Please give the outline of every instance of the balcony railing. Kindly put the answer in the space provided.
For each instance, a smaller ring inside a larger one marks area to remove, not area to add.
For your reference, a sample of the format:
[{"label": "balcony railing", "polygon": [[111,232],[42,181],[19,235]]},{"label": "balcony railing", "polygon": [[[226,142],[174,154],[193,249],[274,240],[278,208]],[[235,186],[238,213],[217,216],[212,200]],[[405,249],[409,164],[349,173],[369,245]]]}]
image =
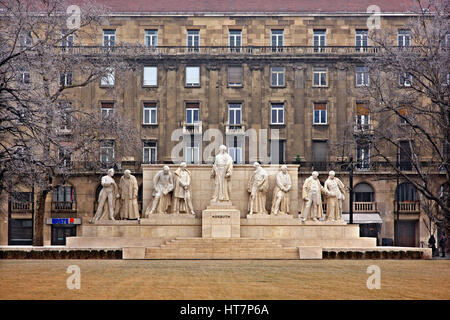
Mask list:
[{"label": "balcony railing", "polygon": [[403,201],[397,202],[399,201],[394,201],[394,211],[397,211],[401,213],[419,213],[420,211],[420,202],[418,201]]},{"label": "balcony railing", "polygon": [[75,201],[71,202],[52,202],[52,212],[76,212],[77,210],[77,202]]},{"label": "balcony railing", "polygon": [[11,212],[16,213],[28,213],[32,212],[32,202],[13,201],[11,201]]},{"label": "balcony railing", "polygon": [[372,212],[377,212],[377,203],[375,202],[353,202],[353,211],[357,213],[360,212],[365,212],[363,213]]},{"label": "balcony railing", "polygon": [[245,133],[245,126],[241,124],[226,124],[225,127],[225,133],[228,134],[241,134]]},{"label": "balcony railing", "polygon": [[191,123],[183,122],[183,134],[202,134],[202,122],[200,121],[196,123]]},{"label": "balcony railing", "polygon": [[338,46],[327,46],[318,48],[314,46],[279,46],[275,48],[271,46],[196,46],[195,48],[186,46],[160,46],[118,45],[116,46],[76,46],[70,47],[70,50],[64,50],[60,49],[62,53],[85,55],[98,55],[102,54],[115,55],[142,55],[159,57],[164,56],[190,55],[194,56],[201,55],[212,55],[243,56],[247,55],[251,56],[260,55],[265,56],[269,55],[282,56],[311,55],[368,55],[373,54],[379,51],[380,47]]}]

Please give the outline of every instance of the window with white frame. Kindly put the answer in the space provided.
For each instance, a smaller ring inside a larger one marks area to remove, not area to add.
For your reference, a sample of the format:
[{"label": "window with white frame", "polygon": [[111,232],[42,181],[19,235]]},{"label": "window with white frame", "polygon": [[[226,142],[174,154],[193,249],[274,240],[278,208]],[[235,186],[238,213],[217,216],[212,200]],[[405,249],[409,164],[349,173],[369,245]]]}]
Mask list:
[{"label": "window with white frame", "polygon": [[399,85],[403,87],[410,87],[412,83],[412,75],[409,73],[401,73],[399,76]]},{"label": "window with white frame", "polygon": [[368,86],[369,84],[369,68],[366,66],[356,66],[356,86]]},{"label": "window with white frame", "polygon": [[25,70],[21,70],[19,73],[18,81],[23,84],[29,84],[31,83],[31,79],[30,72],[28,69],[23,69]]},{"label": "window with white frame", "polygon": [[200,67],[198,66],[187,66],[185,70],[186,70],[185,75],[186,73],[186,86],[195,87],[201,86],[200,85]]},{"label": "window with white frame", "polygon": [[313,69],[313,85],[316,86],[327,86],[327,68],[321,67],[317,67]]},{"label": "window with white frame", "polygon": [[199,52],[200,38],[200,31],[198,30],[188,30],[187,33],[187,43],[188,51],[191,52]]},{"label": "window with white frame", "polygon": [[241,119],[242,109],[242,105],[239,103],[230,103],[228,106],[228,124],[231,125],[241,125]]},{"label": "window with white frame", "polygon": [[234,163],[237,164],[242,163],[242,148],[240,147],[236,147],[232,146],[234,147],[228,147],[228,153],[231,157],[232,158]]},{"label": "window with white frame", "polygon": [[401,47],[406,47],[411,45],[411,31],[407,29],[402,29],[398,30],[398,46]]},{"label": "window with white frame", "polygon": [[106,29],[104,30],[103,31],[103,46],[106,47],[110,47],[115,46],[116,40],[116,30],[112,29]]},{"label": "window with white frame", "polygon": [[145,44],[146,46],[156,48],[158,44],[158,30],[145,30]]},{"label": "window with white frame", "polygon": [[143,144],[143,163],[149,163],[153,164],[157,163],[157,142],[155,141],[144,141]]},{"label": "window with white frame", "polygon": [[114,144],[115,146],[114,140],[104,140],[100,142],[100,162],[105,163],[110,163],[114,161]]},{"label": "window with white frame", "polygon": [[62,51],[65,51],[71,48],[73,48],[74,44],[74,35],[72,32],[71,34],[69,30],[63,30],[62,35],[61,45]]},{"label": "window with white frame", "polygon": [[72,162],[72,153],[69,147],[66,147],[60,146],[58,152],[58,159],[61,165],[65,167],[70,166]]},{"label": "window with white frame", "polygon": [[283,51],[284,39],[284,30],[271,30],[271,42],[272,52],[279,52]]},{"label": "window with white frame", "polygon": [[285,140],[281,140],[275,139],[274,140],[270,140],[270,158],[271,164],[281,164],[285,163]]},{"label": "window with white frame", "polygon": [[356,102],[356,128],[358,131],[362,131],[369,130],[370,128],[370,112],[369,108],[366,103],[362,102],[358,102],[357,104]]},{"label": "window with white frame", "polygon": [[101,86],[114,86],[115,84],[115,69],[111,67],[107,68],[106,67],[104,75],[101,79]]},{"label": "window with white frame", "polygon": [[276,125],[280,125],[284,124],[284,104],[280,103],[272,103],[271,106],[271,124]]},{"label": "window with white frame", "polygon": [[314,52],[321,52],[325,51],[326,43],[326,30],[313,30],[313,40]]},{"label": "window with white frame", "polygon": [[60,72],[60,86],[63,87],[72,85],[72,72]]},{"label": "window with white frame", "polygon": [[143,69],[143,86],[157,86],[157,71],[158,71],[156,66],[145,66]]},{"label": "window with white frame", "polygon": [[154,102],[148,103],[150,102],[147,102],[143,104],[143,124],[147,124],[152,125],[157,124],[157,104]]},{"label": "window with white frame", "polygon": [[371,169],[370,168],[370,148],[368,144],[362,143],[364,144],[357,144],[356,152],[357,164],[357,168],[363,170]]},{"label": "window with white frame", "polygon": [[229,30],[229,43],[230,51],[233,52],[241,52],[242,40],[242,31],[240,30]]},{"label": "window with white frame", "polygon": [[367,51],[368,43],[368,30],[356,30],[355,41],[356,51],[359,52],[365,52]]},{"label": "window with white frame", "polygon": [[197,103],[187,103],[186,106],[186,123],[189,124],[194,124],[199,122],[199,104]]},{"label": "window with white frame", "polygon": [[185,156],[186,163],[191,164],[198,164],[199,162],[199,147],[197,146],[186,146],[185,148],[186,154],[186,158]]},{"label": "window with white frame", "polygon": [[325,103],[314,103],[313,110],[313,124],[318,125],[328,124],[327,123],[327,104]]},{"label": "window with white frame", "polygon": [[278,86],[284,86],[285,84],[285,68],[283,67],[271,67],[270,71],[271,73],[271,86],[277,87]]},{"label": "window with white frame", "polygon": [[60,130],[65,131],[70,131],[72,126],[72,104],[69,102],[62,102],[59,104],[60,108],[60,117],[61,115],[60,124]]},{"label": "window with white frame", "polygon": [[102,102],[101,105],[101,117],[103,120],[112,117],[114,113],[114,102]]},{"label": "window with white frame", "polygon": [[32,32],[30,31],[23,30],[20,32],[19,39],[19,45],[22,47],[30,47],[32,44]]}]

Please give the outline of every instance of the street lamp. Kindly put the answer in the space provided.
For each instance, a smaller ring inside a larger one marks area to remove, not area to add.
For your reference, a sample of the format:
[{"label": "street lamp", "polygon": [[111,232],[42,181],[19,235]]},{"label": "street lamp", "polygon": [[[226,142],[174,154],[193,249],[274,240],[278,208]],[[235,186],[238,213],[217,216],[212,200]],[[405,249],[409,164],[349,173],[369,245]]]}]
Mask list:
[{"label": "street lamp", "polygon": [[348,168],[349,172],[349,187],[350,191],[349,200],[349,223],[352,224],[353,224],[353,168],[353,157],[350,157],[349,162]]}]

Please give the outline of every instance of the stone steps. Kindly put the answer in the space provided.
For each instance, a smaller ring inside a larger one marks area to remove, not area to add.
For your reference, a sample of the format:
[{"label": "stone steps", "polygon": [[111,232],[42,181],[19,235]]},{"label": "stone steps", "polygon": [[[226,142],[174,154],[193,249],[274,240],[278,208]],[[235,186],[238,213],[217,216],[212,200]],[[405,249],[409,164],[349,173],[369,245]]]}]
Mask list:
[{"label": "stone steps", "polygon": [[284,247],[275,239],[264,239],[228,238],[224,239],[218,238],[179,238],[168,241],[158,247],[147,247],[145,251],[145,259],[299,259],[299,251],[297,247]]}]

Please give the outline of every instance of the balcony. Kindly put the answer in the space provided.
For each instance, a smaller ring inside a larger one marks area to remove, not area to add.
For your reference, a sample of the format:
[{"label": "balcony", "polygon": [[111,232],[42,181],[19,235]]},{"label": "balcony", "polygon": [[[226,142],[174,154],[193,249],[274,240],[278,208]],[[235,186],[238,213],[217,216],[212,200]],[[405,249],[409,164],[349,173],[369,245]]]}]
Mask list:
[{"label": "balcony", "polygon": [[183,134],[189,134],[187,135],[198,134],[202,134],[202,123],[200,120],[199,122],[193,123],[191,123],[183,122]]},{"label": "balcony", "polygon": [[71,202],[52,202],[51,211],[55,213],[75,213],[77,210],[77,202],[75,201]]},{"label": "balcony", "polygon": [[245,125],[241,124],[227,124],[229,123],[225,124],[225,131],[226,135],[230,135],[243,134],[245,133]]},{"label": "balcony", "polygon": [[420,202],[418,201],[403,201],[397,202],[399,201],[394,201],[394,212],[397,212],[397,209],[399,213],[420,213]]},{"label": "balcony", "polygon": [[14,201],[11,201],[10,203],[11,213],[30,213],[32,212],[33,204],[32,202]]},{"label": "balcony", "polygon": [[353,130],[354,134],[362,134],[373,135],[374,132],[373,125],[369,123],[356,123],[356,120],[355,123],[353,127]]},{"label": "balcony", "polygon": [[364,213],[377,212],[377,203],[375,202],[353,202],[353,212],[358,213]]}]

